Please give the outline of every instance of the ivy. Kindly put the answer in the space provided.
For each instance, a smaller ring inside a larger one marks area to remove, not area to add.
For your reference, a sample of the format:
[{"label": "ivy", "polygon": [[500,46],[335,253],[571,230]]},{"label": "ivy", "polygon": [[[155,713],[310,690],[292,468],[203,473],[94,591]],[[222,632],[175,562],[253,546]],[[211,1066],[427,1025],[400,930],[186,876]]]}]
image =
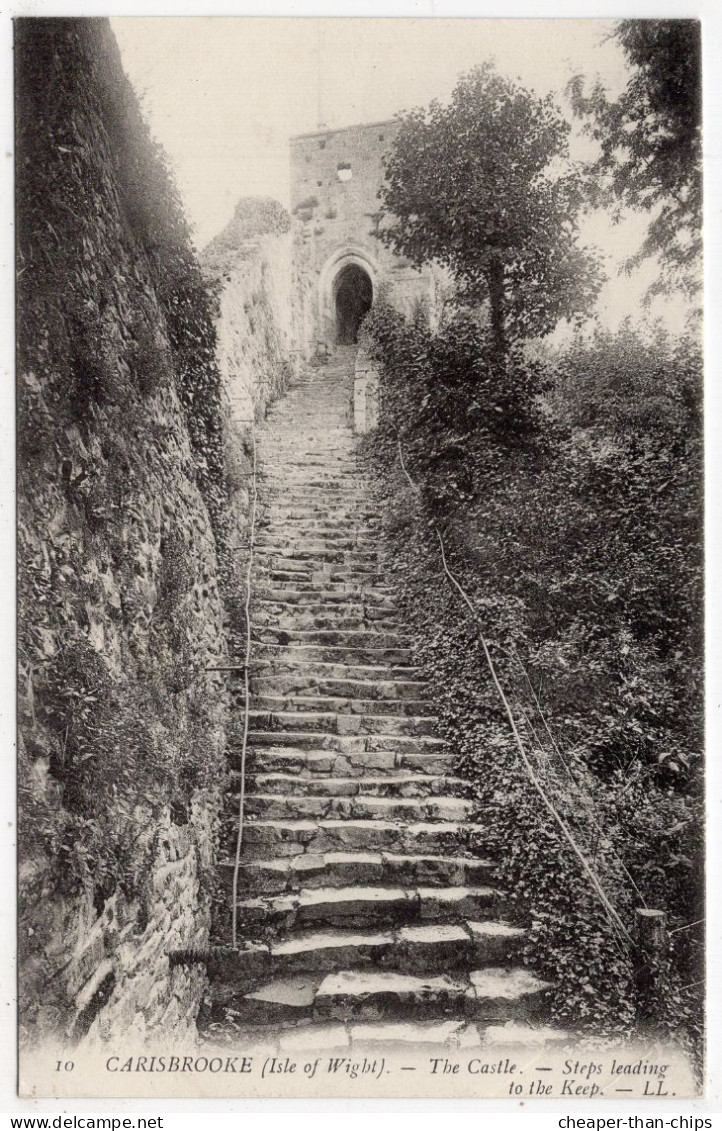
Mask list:
[{"label": "ivy", "polygon": [[[640,903],[667,910],[672,929],[697,922],[703,913],[701,443],[701,359],[695,339],[672,340],[659,330],[643,338],[626,325],[616,334],[599,332],[564,349],[516,347],[502,369],[490,351],[486,328],[470,314],[455,314],[434,334],[421,316],[411,324],[381,302],[369,315],[365,330],[381,373],[381,426],[371,442],[385,480],[385,526],[404,609],[419,644],[419,659],[433,687],[441,726],[478,805],[477,818],[486,830],[478,852],[498,857],[501,882],[534,921],[526,958],[561,988],[552,1006],[560,1025],[609,1034],[632,1033],[640,1023],[670,1034],[690,1050],[700,1051],[702,934],[693,930],[675,933],[669,961],[659,972],[655,1001],[638,999],[630,947],[618,938],[568,845],[541,804],[518,755],[477,638],[480,625],[543,786],[574,832],[628,930]],[[460,603],[442,573],[436,529],[442,531],[449,563],[471,597],[475,618]],[[410,489],[399,467],[398,441],[419,492]]]}]

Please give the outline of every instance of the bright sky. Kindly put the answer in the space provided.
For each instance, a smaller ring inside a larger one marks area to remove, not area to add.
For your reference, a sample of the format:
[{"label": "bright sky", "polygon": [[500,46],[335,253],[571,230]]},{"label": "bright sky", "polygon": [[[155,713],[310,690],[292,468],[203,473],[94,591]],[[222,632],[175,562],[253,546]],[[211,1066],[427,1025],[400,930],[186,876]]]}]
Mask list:
[{"label": "bright sky", "polygon": [[[593,80],[598,74],[613,93],[625,86],[626,76],[622,51],[608,39],[613,23],[599,20],[352,19],[187,17],[183,18],[118,18],[111,20],[128,74],[141,96],[154,133],[173,161],[181,193],[200,248],[227,223],[240,196],[269,195],[287,205],[289,194],[288,138],[293,134],[314,130],[320,122],[332,127],[391,117],[397,110],[449,97],[459,74],[492,56],[499,70],[541,94],[555,90],[564,109],[562,93],[569,77],[580,71]],[[616,267],[639,243],[644,224],[636,217],[614,228],[604,214],[591,217],[584,226],[584,241],[598,245],[608,256],[612,284],[604,288],[599,311],[608,325],[639,309],[640,296],[654,275],[653,269],[630,280],[618,278]],[[679,320],[680,311],[667,302],[663,313],[673,323]],[[587,142],[575,142],[574,155],[589,153]]]}]

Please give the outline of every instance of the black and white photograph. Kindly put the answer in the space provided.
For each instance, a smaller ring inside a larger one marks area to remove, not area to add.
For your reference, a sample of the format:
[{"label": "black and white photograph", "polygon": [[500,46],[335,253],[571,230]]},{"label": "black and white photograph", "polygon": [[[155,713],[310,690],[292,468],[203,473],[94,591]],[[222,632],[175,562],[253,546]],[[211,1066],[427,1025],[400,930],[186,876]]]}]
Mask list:
[{"label": "black and white photograph", "polygon": [[582,18],[575,18],[127,17],[25,15],[14,20],[17,472],[17,924],[19,1096],[29,1098],[193,1099],[434,1098],[569,1102],[686,1100],[706,1094],[706,997],[702,158],[702,24],[695,18]]}]

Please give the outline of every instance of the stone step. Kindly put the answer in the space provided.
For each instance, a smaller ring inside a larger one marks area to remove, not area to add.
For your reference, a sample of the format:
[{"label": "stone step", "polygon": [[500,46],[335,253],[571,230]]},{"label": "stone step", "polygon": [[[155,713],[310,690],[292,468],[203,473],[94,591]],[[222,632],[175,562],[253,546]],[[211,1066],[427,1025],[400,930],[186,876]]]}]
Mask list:
[{"label": "stone step", "polygon": [[343,567],[337,567],[332,565],[328,575],[331,581],[338,581],[346,583],[358,583],[376,585],[382,583],[384,576],[383,572],[378,570],[375,571],[369,567],[368,571],[358,564],[352,568]]},{"label": "stone step", "polygon": [[324,553],[330,551],[341,554],[362,553],[375,561],[381,551],[378,537],[373,537],[365,532],[345,530],[339,526],[327,526],[324,532],[301,525],[296,529],[287,523],[280,524],[261,521],[257,526],[255,548],[295,557],[301,555],[306,556],[319,552]]},{"label": "stone step", "polygon": [[295,596],[283,591],[276,591],[273,595],[255,590],[253,594],[253,613],[261,610],[272,612],[279,617],[302,614],[311,615],[357,616],[361,618],[386,618],[390,616],[399,617],[398,608],[391,598],[366,600],[364,594],[333,594],[329,600],[317,592]]},{"label": "stone step", "polygon": [[353,486],[345,487],[325,485],[317,483],[294,484],[277,482],[263,483],[264,497],[270,501],[280,500],[293,509],[299,506],[320,506],[327,512],[336,507],[365,508],[370,505],[368,493]]},{"label": "stone step", "polygon": [[[269,747],[289,747],[300,750],[330,751],[348,755],[377,752],[384,753],[428,754],[448,752],[444,739],[423,735],[416,736],[387,734],[373,734],[343,735],[311,730],[252,730],[248,732],[248,745],[254,749]],[[293,717],[301,719],[305,716],[299,714]],[[235,742],[231,747],[231,752],[235,752]]]},{"label": "stone step", "polygon": [[294,594],[311,601],[330,600],[345,600],[350,597],[365,600],[376,595],[389,597],[393,594],[390,587],[378,582],[372,586],[366,583],[353,584],[344,582],[334,582],[327,578],[313,582],[296,577],[292,580],[281,580],[277,581],[256,577],[254,581],[253,592],[255,596],[260,596],[271,590],[277,593]]},{"label": "stone step", "polygon": [[253,576],[255,585],[261,588],[269,586],[287,585],[294,588],[302,588],[317,593],[333,585],[345,587],[345,591],[363,592],[366,587],[376,587],[382,583],[383,578],[380,571],[358,565],[350,567],[338,563],[313,561],[295,562],[290,559],[271,558],[254,560]]},{"label": "stone step", "polygon": [[[356,883],[380,886],[465,887],[493,885],[497,866],[490,860],[457,855],[402,855],[391,853],[349,852],[331,852],[317,855],[308,854],[271,858],[266,860],[242,862],[239,872],[240,889],[258,894],[279,894],[314,887],[346,886]],[[220,864],[220,874],[229,894],[232,887],[233,863]]]},{"label": "stone step", "polygon": [[254,665],[259,660],[267,660],[281,658],[289,661],[334,664],[341,664],[353,667],[366,666],[404,668],[414,668],[414,657],[410,648],[383,648],[363,647],[359,645],[289,644],[273,643],[257,639],[252,640],[253,651],[252,656]]},{"label": "stone step", "polygon": [[[342,751],[327,749],[305,749],[297,747],[271,746],[258,746],[251,744],[247,751],[247,769],[251,772],[295,774],[304,778],[329,777],[348,778],[360,773],[364,774],[397,776],[401,773],[416,772],[429,776],[438,775],[446,776],[452,773],[454,758],[449,752],[427,753],[415,747],[401,750],[377,750],[353,749]],[[232,748],[229,755],[231,769],[239,769],[240,750]]]},{"label": "stone step", "polygon": [[256,602],[252,612],[253,631],[268,628],[287,634],[302,630],[373,632],[379,629],[386,631],[398,632],[400,628],[397,613],[389,609],[375,609],[370,610],[349,608],[343,605],[327,606],[326,610],[315,610],[310,606],[300,605],[288,606],[282,611],[277,607],[264,602]]},{"label": "stone step", "polygon": [[330,678],[326,679],[306,673],[305,669],[299,667],[292,670],[287,669],[271,674],[251,670],[251,693],[262,706],[267,705],[262,697],[283,699],[293,695],[299,697],[305,693],[311,699],[322,696],[337,702],[347,701],[364,703],[367,714],[371,712],[371,704],[378,704],[385,709],[385,704],[411,703],[420,713],[428,708],[428,686],[421,681],[384,679],[382,670],[377,679]]},{"label": "stone step", "polygon": [[[257,817],[267,820],[304,819],[355,819],[362,820],[442,822],[463,822],[469,818],[477,803],[462,798],[445,796],[427,797],[384,797],[363,795],[345,796],[254,793],[245,794],[245,812],[248,818]],[[237,810],[236,799],[232,796],[229,800],[235,814]]]},{"label": "stone step", "polygon": [[340,606],[347,606],[350,602],[355,606],[366,609],[373,608],[382,608],[395,611],[396,606],[388,590],[372,590],[368,589],[350,592],[343,588],[323,591],[313,590],[298,590],[281,588],[255,587],[253,595],[256,600],[285,606],[310,607],[313,611]]},{"label": "stone step", "polygon": [[315,447],[298,455],[298,443],[293,443],[291,447],[287,442],[276,442],[265,440],[263,448],[263,458],[260,462],[261,468],[278,464],[278,457],[283,457],[283,467],[290,470],[309,467],[316,468],[321,473],[330,470],[347,473],[353,478],[359,478],[359,460],[354,458],[350,451],[337,448],[326,448],[322,453]]},{"label": "stone step", "polygon": [[372,1020],[386,1017],[437,1018],[451,1014],[464,1016],[477,1021],[502,1021],[543,1016],[546,993],[551,987],[523,968],[482,968],[471,972],[468,976],[433,975],[428,977],[381,970],[347,970],[327,975],[317,988],[312,1007],[314,1017],[345,1020],[355,1018]]},{"label": "stone step", "polygon": [[479,966],[509,965],[518,959],[528,933],[526,929],[495,920],[476,922],[415,924],[378,930],[337,928],[301,931],[269,944],[254,945],[212,957],[211,971],[217,979],[231,984],[242,995],[267,980],[298,973],[338,971],[345,968],[359,970],[371,967],[417,973],[421,970],[434,973],[459,968],[473,969]]},{"label": "stone step", "polygon": [[[276,773],[247,775],[247,790],[260,794],[304,796],[341,797],[349,798],[359,796],[386,798],[428,798],[462,795],[469,785],[461,778],[416,774],[412,775],[346,778],[342,777],[327,777],[305,778],[298,775]],[[232,775],[232,786],[237,783],[238,775]]]},{"label": "stone step", "polygon": [[270,658],[263,656],[251,656],[251,673],[262,677],[281,675],[296,678],[316,678],[331,681],[363,681],[373,688],[377,682],[413,681],[418,683],[418,669],[412,666],[376,664],[357,665],[322,661],[301,661],[285,656],[281,653]]},{"label": "stone step", "polygon": [[328,563],[352,566],[360,573],[372,573],[378,571],[379,553],[377,549],[370,550],[347,548],[338,548],[322,541],[307,539],[304,544],[297,543],[287,546],[271,545],[259,540],[254,547],[254,561],[261,565],[271,562],[275,568],[307,568],[310,562],[321,571]]},{"label": "stone step", "polygon": [[285,934],[314,925],[354,927],[433,922],[450,922],[469,919],[477,921],[504,913],[510,902],[494,887],[420,888],[363,887],[356,884],[344,887],[302,889],[299,893],[279,895],[244,896],[237,901],[238,918],[247,930],[268,928]]},{"label": "stone step", "polygon": [[381,530],[381,525],[377,512],[368,506],[340,503],[332,504],[324,503],[320,500],[314,503],[292,504],[282,498],[275,500],[264,500],[262,504],[262,514],[280,525],[287,524],[307,524],[307,528],[312,529],[316,523],[335,529],[346,523],[351,523],[372,530]]},{"label": "stone step", "polygon": [[373,502],[361,481],[362,475],[359,469],[343,468],[335,464],[326,469],[319,463],[306,463],[291,465],[288,460],[288,453],[279,453],[278,462],[283,464],[281,474],[267,461],[259,468],[263,499],[289,504],[303,492],[308,490],[321,489],[324,495],[334,496],[342,495],[345,499],[360,500],[368,506]]},{"label": "stone step", "polygon": [[[339,714],[349,715],[410,718],[425,718],[424,712],[429,710],[429,700],[421,699],[364,699],[351,697],[345,698],[328,695],[290,695],[254,694],[252,689],[251,705],[253,710],[267,715],[288,714],[316,715]],[[235,701],[238,707],[243,708],[245,702],[239,688],[238,695]]]},{"label": "stone step", "polygon": [[362,736],[434,736],[437,726],[437,719],[432,716],[415,716],[399,714],[371,714],[300,711],[296,710],[269,712],[254,708],[249,711],[250,725],[254,732],[285,733],[311,732],[319,735]]},{"label": "stone step", "polygon": [[270,857],[299,855],[303,853],[320,854],[358,850],[365,852],[390,852],[403,855],[441,855],[448,853],[455,855],[466,849],[472,839],[477,847],[485,843],[486,827],[480,824],[441,822],[402,824],[380,820],[324,819],[320,820],[249,820],[244,825],[244,859],[261,859]]},{"label": "stone step", "polygon": [[523,968],[481,968],[468,973],[417,975],[392,970],[350,969],[324,974],[320,971],[275,978],[242,997],[233,998],[234,1020],[238,1023],[272,1025],[309,1019],[342,1021],[421,1020],[466,1019],[489,1024],[542,1017],[545,1012],[547,992],[552,987]]},{"label": "stone step", "polygon": [[265,508],[257,523],[258,538],[270,537],[271,533],[282,540],[281,544],[291,543],[300,536],[304,538],[308,536],[332,543],[347,540],[354,542],[368,543],[368,548],[379,548],[383,546],[381,525],[372,523],[368,518],[353,513],[346,517],[336,514],[328,515],[320,511],[314,512],[314,516],[294,516],[287,513],[279,513],[281,508],[272,510]]}]

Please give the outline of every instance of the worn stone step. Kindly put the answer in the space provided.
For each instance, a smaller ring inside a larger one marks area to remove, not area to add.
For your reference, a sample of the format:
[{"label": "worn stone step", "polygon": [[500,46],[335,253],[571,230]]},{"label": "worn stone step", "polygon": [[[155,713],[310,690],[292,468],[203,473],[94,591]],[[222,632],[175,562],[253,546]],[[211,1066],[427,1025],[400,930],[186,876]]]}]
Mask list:
[{"label": "worn stone step", "polygon": [[365,481],[365,476],[360,468],[353,469],[325,468],[316,464],[304,465],[295,468],[286,465],[286,458],[298,455],[298,449],[289,449],[274,460],[275,466],[261,460],[260,475],[264,498],[289,504],[312,501],[314,496],[333,501],[352,502],[368,507],[373,506],[373,501]]},{"label": "worn stone step", "polygon": [[[347,749],[342,751],[325,749],[304,749],[297,746],[285,748],[281,745],[269,746],[259,746],[251,744],[247,752],[247,772],[278,772],[288,774],[297,774],[301,777],[338,777],[347,778],[359,773],[365,774],[398,776],[399,772],[417,771],[427,776],[451,774],[454,758],[449,752],[430,753],[419,751],[417,747],[399,750],[387,750]],[[230,768],[240,770],[240,752],[233,747],[229,753]]]},{"label": "worn stone step", "polygon": [[347,549],[338,548],[325,542],[307,540],[306,545],[297,543],[287,546],[273,546],[264,541],[257,542],[254,551],[254,566],[267,566],[272,562],[272,568],[306,569],[312,564],[314,569],[323,570],[324,566],[340,564],[364,574],[378,572],[379,555],[377,550]]},{"label": "worn stone step", "polygon": [[345,507],[349,509],[367,507],[369,503],[368,493],[355,487],[345,487],[306,483],[305,485],[291,484],[282,485],[274,482],[274,484],[264,484],[266,497],[270,499],[283,499],[287,505],[294,509],[300,506],[320,506],[328,512],[335,507]]},{"label": "worn stone step", "polygon": [[262,707],[268,705],[271,698],[288,700],[292,696],[311,699],[325,697],[337,702],[358,702],[365,705],[367,713],[371,713],[371,704],[378,704],[380,709],[384,709],[385,704],[411,703],[412,709],[421,714],[428,710],[428,687],[424,682],[411,680],[392,680],[383,678],[384,671],[379,670],[377,679],[330,678],[326,679],[306,674],[302,667],[271,674],[251,672],[250,682],[251,694]]},{"label": "worn stone step", "polygon": [[482,1038],[476,1025],[462,1018],[450,1020],[353,1022],[340,1026],[336,1023],[312,1025],[310,1029],[318,1028],[326,1031],[331,1028],[337,1033],[340,1027],[349,1033],[349,1045],[355,1056],[367,1049],[371,1055],[380,1052],[393,1052],[408,1051],[416,1055],[445,1052],[458,1053],[459,1049],[467,1050],[481,1048]]},{"label": "worn stone step", "polygon": [[343,581],[333,581],[326,574],[312,581],[309,576],[307,580],[297,576],[287,579],[273,580],[254,573],[253,592],[257,597],[271,590],[276,593],[292,594],[313,601],[337,599],[346,600],[351,597],[362,600],[375,595],[386,597],[392,596],[392,590],[377,580],[373,585],[366,579],[355,584]]},{"label": "worn stone step", "polygon": [[541,1020],[548,1015],[552,983],[543,980],[524,967],[482,967],[470,973],[471,991],[466,1000],[466,1014],[478,1022],[493,1022]]},{"label": "worn stone step", "polygon": [[410,888],[368,887],[353,885],[345,887],[316,888],[302,889],[298,894],[242,897],[237,903],[239,921],[248,929],[269,928],[286,934],[313,925],[357,927],[362,926],[391,925],[395,926],[428,921],[445,923],[469,919],[478,921],[491,912],[497,915],[508,907],[508,901],[498,889],[492,887],[456,888]]},{"label": "worn stone step", "polygon": [[428,736],[433,737],[437,728],[437,719],[432,716],[415,716],[400,714],[383,714],[377,713],[366,715],[353,712],[345,713],[290,710],[271,712],[254,709],[248,711],[251,728],[257,733],[261,731],[273,733],[290,731],[294,733],[309,732],[321,735],[364,736]]},{"label": "worn stone step", "polygon": [[[476,966],[479,962],[505,964],[515,961],[527,933],[525,929],[501,923],[491,923],[497,933],[474,931],[469,923],[452,924],[436,923],[405,926],[385,931],[363,932],[338,929],[300,933],[270,945],[270,967],[275,975],[309,971],[330,971],[345,968],[359,969],[370,966],[416,973],[421,970],[434,972]],[[493,939],[497,945],[485,948],[480,940]]]},{"label": "worn stone step", "polygon": [[289,820],[254,820],[246,822],[244,834],[246,858],[250,855],[256,858],[296,855],[306,852],[314,854],[354,850],[390,852],[406,855],[441,855],[448,852],[455,855],[466,849],[473,837],[477,849],[486,843],[485,826],[466,822],[462,824],[447,822],[416,822],[404,825],[394,822],[355,819]]},{"label": "worn stone step", "polygon": [[[491,1042],[498,1040],[499,1022],[541,1019],[546,1011],[546,996],[550,986],[522,968],[482,968],[465,975],[460,973],[423,975],[376,969],[348,969],[326,974],[319,971],[274,978],[242,997],[233,996],[235,1020],[242,1023],[275,1024],[313,1018],[343,1022],[392,1020],[435,1021],[450,1019],[458,1024],[466,1018],[480,1024],[495,1025]],[[380,1034],[358,1026],[355,1038],[360,1042],[379,1041]],[[392,1035],[387,1028],[382,1034],[383,1043],[394,1043],[402,1036],[398,1031]],[[441,1034],[437,1032],[432,1043],[439,1042]]]},{"label": "worn stone step", "polygon": [[239,994],[238,989],[233,983],[215,978],[211,1017],[218,1020],[225,1018],[225,1010],[231,1005],[235,1024],[278,1025],[297,1022],[312,1017],[316,992],[323,978],[321,971],[275,978],[249,993]]},{"label": "worn stone step", "polygon": [[278,590],[272,597],[256,591],[254,595],[253,614],[260,612],[273,613],[279,617],[295,617],[301,614],[305,615],[346,617],[355,616],[361,619],[385,619],[398,616],[398,608],[391,599],[367,601],[364,594],[330,594],[333,599],[327,600],[317,593],[308,593],[288,599],[288,594]]},{"label": "worn stone step", "polygon": [[285,633],[291,633],[300,630],[348,630],[357,632],[382,630],[396,632],[401,628],[395,611],[383,610],[368,612],[363,609],[346,611],[343,606],[332,606],[324,611],[318,611],[305,606],[296,606],[281,612],[277,608],[269,607],[265,604],[256,604],[252,614],[254,629],[265,628],[273,628]]},{"label": "worn stone step", "polygon": [[[463,779],[454,777],[416,774],[395,776],[319,777],[311,778],[301,777],[297,774],[267,773],[247,774],[247,790],[257,794],[307,796],[352,798],[361,795],[380,798],[411,798],[415,799],[463,795],[469,786]],[[238,774],[233,774],[232,779],[232,791],[237,791]]]},{"label": "worn stone step", "polygon": [[301,594],[302,600],[294,596],[290,599],[285,591],[278,591],[271,596],[264,595],[258,592],[254,594],[253,614],[260,612],[273,613],[279,617],[296,616],[300,614],[322,616],[356,616],[360,618],[386,619],[390,616],[398,616],[398,610],[394,602],[388,597],[383,601],[366,601],[364,594],[331,594],[332,600],[326,600],[317,594]]},{"label": "worn stone step", "polygon": [[315,447],[310,451],[299,452],[298,440],[286,441],[272,441],[267,437],[262,445],[263,457],[261,461],[261,469],[279,464],[278,456],[282,457],[282,466],[287,470],[313,468],[322,472],[330,470],[347,472],[353,479],[358,479],[360,470],[359,463],[350,449],[328,448],[320,449]]},{"label": "worn stone step", "polygon": [[478,924],[464,922],[457,924],[438,923],[409,925],[381,930],[334,928],[301,931],[269,944],[253,946],[212,957],[210,973],[220,981],[230,982],[241,996],[268,980],[301,973],[337,971],[343,969],[363,970],[370,967],[416,973],[475,968],[481,963],[507,965],[515,961],[527,932],[523,929],[498,922],[483,925],[497,929],[493,940],[504,943],[491,949],[478,946]]},{"label": "worn stone step", "polygon": [[[337,734],[315,730],[253,730],[248,732],[248,744],[251,749],[289,747],[299,750],[332,751],[350,756],[364,752],[371,753],[440,754],[449,752],[444,739],[426,735],[373,734]],[[235,741],[230,746],[229,752],[232,758],[237,748]],[[294,718],[304,718],[301,714]]]},{"label": "worn stone step", "polygon": [[465,999],[469,986],[465,979],[442,974],[423,977],[391,971],[369,971],[347,970],[327,975],[317,987],[313,1005],[313,1013],[317,1018],[350,1020],[355,1019],[372,1020],[390,1016],[397,1018],[413,1016],[414,1018],[439,1017],[460,1011],[463,1016]]},{"label": "worn stone step", "polygon": [[374,570],[370,568],[367,572],[362,566],[346,567],[341,567],[331,564],[329,572],[329,577],[331,581],[342,581],[346,583],[351,583],[360,582],[364,584],[368,583],[372,585],[379,584],[383,579],[384,574],[379,570]]},{"label": "worn stone step", "polygon": [[366,556],[371,560],[376,560],[381,549],[378,538],[365,533],[329,526],[322,532],[317,528],[311,528],[300,526],[296,529],[285,523],[278,526],[274,523],[261,521],[258,525],[255,541],[255,549],[278,553],[293,557],[301,553],[305,556],[332,551],[341,554],[358,553]]},{"label": "worn stone step", "polygon": [[269,642],[258,638],[254,631],[252,660],[255,665],[258,660],[281,659],[298,662],[317,662],[342,664],[355,667],[370,665],[378,667],[414,667],[414,656],[411,649],[402,647],[387,647],[377,648],[360,644],[336,645]]},{"label": "worn stone step", "polygon": [[[354,796],[282,795],[253,793],[245,794],[245,811],[248,817],[258,817],[269,820],[298,819],[327,819],[344,818],[364,820],[449,821],[461,822],[469,818],[477,803],[457,797],[446,796],[403,798],[358,795]],[[235,813],[235,798],[231,798],[232,807]]]},{"label": "worn stone step", "polygon": [[496,969],[482,969],[471,972],[467,978],[458,974],[423,976],[386,971],[347,970],[327,975],[317,987],[313,1008],[313,1016],[334,1019],[364,1018],[369,1019],[388,1017],[436,1018],[459,1013],[477,1021],[492,1021],[541,1016],[544,1012],[546,992],[550,986],[522,968]]},{"label": "worn stone step", "polygon": [[[292,694],[284,696],[269,694],[254,694],[252,689],[251,704],[255,711],[273,716],[280,714],[286,715],[298,713],[324,716],[330,714],[342,714],[359,715],[365,718],[374,716],[411,718],[415,719],[428,717],[429,701],[425,699],[402,698],[398,699],[386,698],[364,699],[351,696],[343,697],[330,695]],[[242,689],[238,689],[235,701],[239,707],[243,708],[245,702],[242,695]]]},{"label": "worn stone step", "polygon": [[[401,855],[392,853],[352,852],[345,851],[270,858],[266,860],[243,860],[239,872],[240,889],[255,894],[280,894],[286,892],[299,892],[301,888],[347,886],[358,883],[363,885],[417,887],[467,887],[492,886],[496,875],[496,865],[492,860],[456,855]],[[233,863],[220,864],[219,873],[229,894],[232,888]]]},{"label": "worn stone step", "polygon": [[272,536],[280,539],[280,544],[293,544],[299,537],[304,538],[310,536],[327,544],[335,544],[349,540],[349,548],[382,549],[382,527],[380,523],[372,524],[368,518],[355,515],[345,517],[338,515],[330,516],[322,512],[314,512],[313,516],[299,517],[265,510],[257,522],[258,537],[263,542]]},{"label": "worn stone step", "polygon": [[419,669],[411,665],[401,665],[380,663],[374,664],[354,664],[330,661],[317,661],[310,659],[299,659],[282,652],[268,656],[268,654],[251,656],[251,675],[287,675],[302,678],[317,678],[327,680],[362,680],[373,686],[379,681],[418,681]]},{"label": "worn stone step", "polygon": [[365,609],[372,608],[395,610],[396,606],[391,594],[385,589],[375,589],[367,588],[357,592],[350,592],[343,588],[323,590],[309,589],[305,590],[297,589],[261,587],[257,586],[254,590],[254,597],[260,601],[277,603],[286,606],[309,606],[315,610],[320,607],[327,608],[346,605],[350,602]]}]

